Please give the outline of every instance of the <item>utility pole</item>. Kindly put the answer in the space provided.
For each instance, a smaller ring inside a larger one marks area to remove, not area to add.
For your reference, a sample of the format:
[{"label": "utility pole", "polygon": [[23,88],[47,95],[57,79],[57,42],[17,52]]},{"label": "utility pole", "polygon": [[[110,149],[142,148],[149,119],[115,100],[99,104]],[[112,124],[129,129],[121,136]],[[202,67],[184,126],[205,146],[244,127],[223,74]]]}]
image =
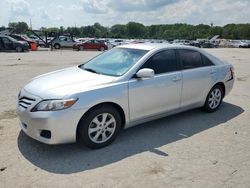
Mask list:
[{"label": "utility pole", "polygon": [[30,30],[32,30],[32,22],[30,18]]}]

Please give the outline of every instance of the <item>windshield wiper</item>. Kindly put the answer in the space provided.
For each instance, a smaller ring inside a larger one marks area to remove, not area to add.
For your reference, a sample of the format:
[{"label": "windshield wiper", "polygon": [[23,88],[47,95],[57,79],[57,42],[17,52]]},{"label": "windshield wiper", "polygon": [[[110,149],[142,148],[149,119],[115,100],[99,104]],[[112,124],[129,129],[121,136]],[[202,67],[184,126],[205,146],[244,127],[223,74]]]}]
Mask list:
[{"label": "windshield wiper", "polygon": [[90,68],[84,68],[83,66],[84,70],[86,70],[93,73],[100,74],[100,73]]}]

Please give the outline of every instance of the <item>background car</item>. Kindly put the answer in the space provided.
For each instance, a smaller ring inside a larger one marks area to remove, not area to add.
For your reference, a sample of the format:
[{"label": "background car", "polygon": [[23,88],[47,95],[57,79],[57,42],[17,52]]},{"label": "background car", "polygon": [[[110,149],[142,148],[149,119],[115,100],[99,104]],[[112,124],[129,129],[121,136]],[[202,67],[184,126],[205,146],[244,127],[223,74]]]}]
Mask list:
[{"label": "background car", "polygon": [[34,35],[30,35],[29,38],[30,38],[36,41],[36,42],[38,46],[43,48],[46,47],[45,42],[41,40],[41,39]]},{"label": "background car", "polygon": [[201,44],[197,41],[190,41],[188,45],[200,48],[201,46]]},{"label": "background car", "polygon": [[85,41],[93,39],[94,38],[78,38],[74,40],[78,43],[86,42]]},{"label": "background car", "polygon": [[213,42],[208,41],[204,41],[200,43],[200,47],[203,48],[217,48],[217,45],[212,43]]},{"label": "background car", "polygon": [[74,44],[73,49],[79,50],[83,51],[81,50],[87,50],[85,49],[92,50],[96,50],[103,51],[108,49],[108,46],[103,42],[101,42],[95,39],[91,40],[88,40],[81,43],[78,43]]},{"label": "background car", "polygon": [[19,41],[25,41],[29,44],[29,48],[31,49],[31,45],[33,44],[37,45],[36,41],[30,38],[26,35],[12,34],[9,36]]},{"label": "background car", "polygon": [[233,46],[233,47],[238,48],[248,48],[249,46],[250,45],[246,42],[244,42],[240,40],[235,40],[231,41],[231,42]]},{"label": "background car", "polygon": [[0,35],[0,51],[10,51],[23,52],[28,50],[29,46],[27,42],[23,41],[18,41],[11,37],[4,35]]},{"label": "background car", "polygon": [[77,41],[73,40],[74,39],[68,36],[60,36],[52,40],[51,41],[52,46],[56,49],[59,49],[63,47],[66,48],[72,48],[76,42]]}]

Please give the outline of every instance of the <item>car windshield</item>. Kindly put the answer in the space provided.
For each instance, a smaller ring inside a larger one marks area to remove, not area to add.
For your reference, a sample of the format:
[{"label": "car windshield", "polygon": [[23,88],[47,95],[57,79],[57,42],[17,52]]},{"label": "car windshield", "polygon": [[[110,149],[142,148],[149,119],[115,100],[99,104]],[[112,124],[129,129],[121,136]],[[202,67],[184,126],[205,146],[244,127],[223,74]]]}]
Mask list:
[{"label": "car windshield", "polygon": [[142,57],[149,51],[145,50],[135,49],[125,48],[115,48],[113,49],[103,53],[100,55],[92,59],[85,64],[78,66],[81,68],[95,73],[100,74],[115,76],[120,76],[124,74]]}]

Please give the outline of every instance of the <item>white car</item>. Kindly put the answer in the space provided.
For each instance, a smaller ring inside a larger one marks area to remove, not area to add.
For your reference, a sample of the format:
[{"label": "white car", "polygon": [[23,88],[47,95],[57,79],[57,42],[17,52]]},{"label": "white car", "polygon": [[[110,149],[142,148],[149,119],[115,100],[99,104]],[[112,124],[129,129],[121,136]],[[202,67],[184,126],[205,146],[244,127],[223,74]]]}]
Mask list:
[{"label": "white car", "polygon": [[81,65],[45,74],[33,79],[19,92],[17,110],[21,128],[27,135],[39,141],[49,144],[56,144],[73,142],[77,141],[82,143],[91,148],[98,148],[103,147],[109,144],[115,139],[122,128],[126,128],[151,120],[190,109],[201,107],[208,112],[213,112],[218,109],[224,97],[231,91],[234,81],[234,77],[233,66],[218,59],[205,51],[193,47],[162,44],[132,44],[117,47],[105,52],[98,56]]},{"label": "white car", "polygon": [[232,45],[237,48],[246,48],[250,45],[246,42],[245,42],[238,40],[234,40],[233,42],[232,40]]}]

